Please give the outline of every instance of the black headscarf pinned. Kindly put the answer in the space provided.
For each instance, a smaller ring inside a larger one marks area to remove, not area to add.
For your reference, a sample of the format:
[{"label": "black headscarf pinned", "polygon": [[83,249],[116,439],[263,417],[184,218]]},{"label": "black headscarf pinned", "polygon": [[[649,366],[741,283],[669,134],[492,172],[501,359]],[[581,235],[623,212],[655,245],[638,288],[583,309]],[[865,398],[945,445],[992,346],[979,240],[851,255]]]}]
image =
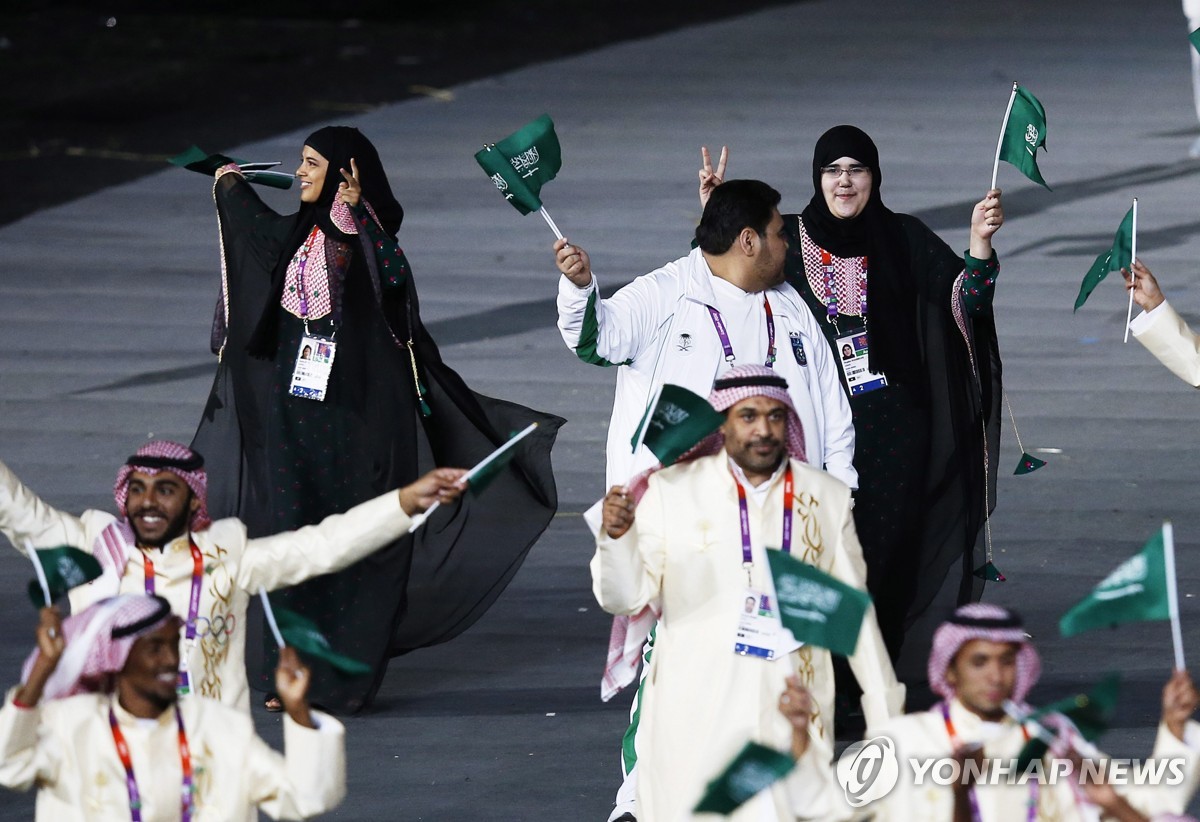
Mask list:
[{"label": "black headscarf pinned", "polygon": [[297,249],[305,242],[314,225],[318,226],[327,238],[357,245],[356,237],[344,233],[334,225],[330,217],[330,211],[343,179],[341,169],[352,172],[351,158],[358,170],[363,200],[370,204],[386,233],[394,238],[402,222],[403,209],[393,194],[377,151],[373,145],[357,128],[342,126],[327,126],[309,135],[303,144],[318,152],[328,163],[320,195],[316,202],[301,204],[291,231],[272,272],[271,294],[247,347],[250,354],[262,358],[274,357],[278,344],[278,304],[283,294],[288,266]]},{"label": "black headscarf pinned", "polygon": [[[919,380],[921,373],[916,317],[918,293],[910,262],[909,246],[899,217],[882,203],[880,191],[882,180],[877,147],[867,134],[855,126],[840,125],[827,130],[816,143],[812,164],[814,196],[802,213],[805,229],[812,240],[823,249],[838,257],[866,256],[868,260],[868,297],[867,322],[870,371],[885,372],[892,380],[911,384]],[[829,211],[821,186],[821,167],[833,164],[842,157],[848,157],[871,169],[873,186],[866,207],[855,217],[842,220]]]}]

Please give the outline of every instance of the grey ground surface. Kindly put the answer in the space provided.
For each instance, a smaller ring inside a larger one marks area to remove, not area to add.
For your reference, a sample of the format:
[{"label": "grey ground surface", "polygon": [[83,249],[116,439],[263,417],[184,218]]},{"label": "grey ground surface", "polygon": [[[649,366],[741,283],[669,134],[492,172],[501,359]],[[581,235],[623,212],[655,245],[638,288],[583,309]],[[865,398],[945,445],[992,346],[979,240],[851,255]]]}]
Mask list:
[{"label": "grey ground surface", "polygon": [[[552,235],[537,217],[522,218],[500,200],[470,155],[545,111],[554,117],[563,148],[564,170],[542,193],[560,228],[590,251],[602,284],[619,284],[685,252],[696,217],[695,178],[699,144],[732,146],[731,176],[766,178],[784,193],[784,210],[800,211],[811,193],[808,165],[814,140],[830,125],[851,121],[873,134],[880,148],[887,204],[921,216],[955,248],[965,248],[969,207],[984,192],[1010,82],[1018,79],[1048,110],[1050,152],[1040,162],[1053,194],[1002,166],[1007,221],[996,242],[1003,264],[996,305],[1007,387],[1025,448],[1051,463],[1031,477],[1010,476],[1020,451],[1008,426],[1002,444],[1000,502],[992,522],[997,562],[1010,581],[989,587],[985,599],[1022,609],[1046,661],[1035,701],[1059,697],[1113,669],[1124,673],[1126,685],[1118,722],[1103,744],[1116,755],[1146,755],[1171,654],[1168,627],[1157,622],[1062,641],[1055,626],[1062,611],[1142,543],[1165,517],[1175,522],[1186,649],[1199,654],[1200,514],[1196,509],[1197,441],[1191,433],[1199,398],[1134,343],[1121,345],[1125,292],[1106,281],[1082,311],[1070,313],[1078,283],[1096,254],[1106,248],[1133,195],[1140,198],[1138,250],[1185,314],[1199,311],[1195,193],[1200,164],[1186,157],[1197,127],[1190,96],[1186,26],[1177,3],[1081,2],[977,4],[826,0],[787,7],[610,48],[457,87],[451,101],[413,100],[353,119],[377,144],[408,214],[400,237],[417,274],[424,314],[447,359],[476,389],[566,416],[554,457],[562,510],[498,604],[462,638],[394,661],[374,713],[348,721],[349,797],[330,819],[603,820],[617,784],[617,748],[629,699],[603,705],[597,694],[609,623],[592,598],[586,564],[591,550],[579,513],[602,493],[603,446],[614,375],[577,362],[554,329]],[[0,457],[51,504],[70,511],[113,505],[108,490],[116,466],[146,436],[190,439],[216,364],[207,353],[208,327],[218,282],[217,243],[208,182],[198,175],[168,170],[0,228]],[[0,552],[1,672],[12,682],[33,637],[24,558]],[[241,156],[294,162],[303,132],[236,148]],[[0,818],[27,818],[32,799],[5,793]],[[259,726],[276,739],[278,721],[258,711]],[[271,194],[282,211],[295,195]]]}]

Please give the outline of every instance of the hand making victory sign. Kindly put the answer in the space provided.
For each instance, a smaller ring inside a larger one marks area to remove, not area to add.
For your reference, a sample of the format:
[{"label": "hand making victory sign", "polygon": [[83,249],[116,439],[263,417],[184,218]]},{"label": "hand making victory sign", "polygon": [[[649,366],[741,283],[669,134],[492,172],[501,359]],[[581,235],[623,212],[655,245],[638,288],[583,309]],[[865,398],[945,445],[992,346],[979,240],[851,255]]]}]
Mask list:
[{"label": "hand making victory sign", "polygon": [[339,196],[345,204],[352,207],[357,206],[360,200],[362,188],[359,182],[357,165],[352,157],[350,161],[351,172],[347,172],[344,168],[339,170],[345,180],[339,184]]},{"label": "hand making victory sign", "polygon": [[702,166],[699,172],[699,196],[702,208],[705,206],[713,190],[723,182],[728,158],[728,151],[726,146],[722,146],[720,157],[715,172],[712,166],[711,157],[707,146],[701,146]]}]

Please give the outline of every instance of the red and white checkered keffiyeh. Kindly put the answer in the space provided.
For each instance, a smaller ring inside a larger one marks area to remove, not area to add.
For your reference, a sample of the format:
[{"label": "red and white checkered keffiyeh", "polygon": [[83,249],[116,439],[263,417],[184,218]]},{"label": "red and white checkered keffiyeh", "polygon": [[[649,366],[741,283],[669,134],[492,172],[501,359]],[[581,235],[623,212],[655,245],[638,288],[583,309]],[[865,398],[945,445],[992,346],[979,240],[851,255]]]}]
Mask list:
[{"label": "red and white checkered keffiyeh", "polygon": [[1014,702],[1023,703],[1028,693],[1039,678],[1041,669],[1040,658],[1028,639],[1019,616],[1013,612],[996,605],[981,603],[973,603],[959,607],[950,619],[940,625],[934,635],[927,670],[931,689],[945,699],[954,698],[955,690],[946,677],[947,670],[960,649],[967,643],[974,640],[984,640],[1000,643],[1012,643],[1018,645],[1016,679],[1012,696]]},{"label": "red and white checkered keffiyeh", "polygon": [[129,478],[135,470],[151,476],[165,470],[178,476],[186,483],[201,504],[190,518],[189,527],[191,531],[202,531],[211,524],[206,505],[207,495],[207,479],[202,456],[185,445],[170,441],[159,440],[146,443],[135,452],[118,471],[113,490],[119,517],[125,518]]},{"label": "red and white checkered keffiyeh", "polygon": [[[63,619],[62,627],[66,648],[43,691],[43,699],[51,700],[88,692],[109,691],[113,686],[113,675],[121,671],[136,640],[158,629],[170,619],[174,619],[169,603],[161,597],[142,594],[127,594],[99,601],[78,614]],[[26,682],[40,651],[35,649],[25,661],[22,671],[22,683]]]},{"label": "red and white checkered keffiyeh", "polygon": [[[806,462],[803,428],[787,388],[787,382],[772,369],[761,365],[743,365],[731,369],[716,380],[708,399],[714,409],[723,412],[745,399],[762,396],[780,401],[788,408],[787,447],[789,457]],[[613,620],[601,690],[602,700],[606,702],[634,681],[643,647],[660,614],[653,603],[632,616],[616,616]],[[680,456],[675,464],[685,463],[701,457],[718,453],[724,447],[724,433],[719,429]],[[664,467],[660,464],[638,474],[626,484],[626,491],[636,504],[643,496],[648,486],[649,477]]]}]

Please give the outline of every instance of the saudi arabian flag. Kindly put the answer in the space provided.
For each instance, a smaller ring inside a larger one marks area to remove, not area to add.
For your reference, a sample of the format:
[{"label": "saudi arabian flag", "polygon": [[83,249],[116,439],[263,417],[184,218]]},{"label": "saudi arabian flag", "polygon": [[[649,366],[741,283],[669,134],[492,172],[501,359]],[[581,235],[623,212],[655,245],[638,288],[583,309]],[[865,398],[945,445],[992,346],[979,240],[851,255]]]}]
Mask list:
[{"label": "saudi arabian flag", "polygon": [[550,115],[543,115],[495,145],[488,145],[475,154],[475,158],[501,193],[521,214],[525,215],[543,207],[539,195],[542,185],[554,178],[562,166],[560,145]]},{"label": "saudi arabian flag", "polygon": [[712,813],[728,815],[754,796],[788,774],[796,764],[791,756],[754,742],[748,742],[723,772],[707,784],[704,794],[692,813]]},{"label": "saudi arabian flag", "polygon": [[[96,558],[91,554],[69,545],[43,549],[36,549],[31,559],[38,563],[42,572],[41,579],[32,580],[28,586],[28,593],[34,605],[39,608],[49,605],[72,589],[98,578],[102,575],[102,569]],[[42,578],[45,582],[45,590],[42,585]]]},{"label": "saudi arabian flag", "polygon": [[1074,306],[1075,311],[1082,307],[1092,292],[1106,277],[1109,272],[1131,267],[1132,258],[1134,209],[1131,207],[1124,217],[1115,235],[1110,249],[1098,255],[1082,282]]},{"label": "saudi arabian flag", "polygon": [[[1092,742],[1099,738],[1110,726],[1115,716],[1117,700],[1120,689],[1120,675],[1115,673],[1110,673],[1087,693],[1079,694],[1057,701],[1034,712],[1029,718],[1036,721],[1047,715],[1060,714],[1071,721],[1085,740]],[[1031,762],[1042,758],[1049,749],[1045,741],[1035,736],[1024,745],[1019,754],[1016,771],[1023,774]]]},{"label": "saudi arabian flag", "polygon": [[1040,147],[1044,152],[1047,126],[1045,111],[1041,103],[1027,89],[1017,86],[1005,127],[999,157],[1014,166],[1030,179],[1050,190],[1039,171],[1036,160],[1036,153]]},{"label": "saudi arabian flag", "polygon": [[1059,624],[1061,635],[1068,637],[1097,628],[1131,622],[1171,620],[1163,534],[1161,530],[1148,541],[1142,551],[1123,563],[1103,580],[1087,597],[1068,611],[1061,619]]},{"label": "saudi arabian flag", "polygon": [[296,177],[290,173],[270,170],[280,162],[249,162],[218,153],[210,154],[193,145],[180,154],[168,159],[170,164],[210,176],[222,167],[231,163],[237,163],[246,181],[281,189],[290,189]]},{"label": "saudi arabian flag", "polygon": [[480,494],[503,470],[511,461],[517,453],[515,446],[539,426],[535,421],[520,432],[512,432],[508,440],[468,472],[464,478],[470,492],[474,495]]},{"label": "saudi arabian flag", "polygon": [[314,622],[290,610],[279,607],[273,607],[274,616],[280,632],[286,644],[291,646],[309,657],[323,660],[336,670],[350,676],[370,674],[372,670],[369,665],[336,652]]},{"label": "saudi arabian flag", "polygon": [[666,384],[662,389],[656,402],[643,418],[630,443],[635,453],[640,441],[657,456],[662,465],[667,466],[675,462],[679,457],[714,431],[724,422],[724,415],[714,409],[707,400],[678,385]]},{"label": "saudi arabian flag", "polygon": [[829,649],[833,653],[848,656],[854,654],[865,613],[872,603],[869,594],[846,584],[783,551],[771,549],[767,551],[782,623],[793,635],[796,641]]}]

